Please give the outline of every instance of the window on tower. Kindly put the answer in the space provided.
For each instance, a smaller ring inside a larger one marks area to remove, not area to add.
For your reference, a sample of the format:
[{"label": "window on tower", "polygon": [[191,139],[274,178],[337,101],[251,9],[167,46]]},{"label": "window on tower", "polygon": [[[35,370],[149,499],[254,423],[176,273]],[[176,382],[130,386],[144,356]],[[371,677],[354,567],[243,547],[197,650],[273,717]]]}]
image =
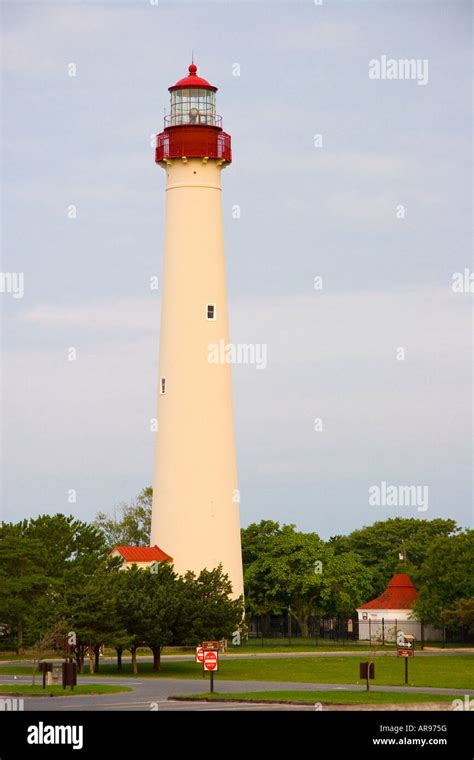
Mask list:
[{"label": "window on tower", "polygon": [[166,378],[162,377],[160,380],[160,394],[163,395],[165,394],[166,390]]},{"label": "window on tower", "polygon": [[216,311],[215,304],[211,303],[207,303],[209,304],[206,304],[206,318],[209,320],[213,320],[213,322],[216,318]]}]

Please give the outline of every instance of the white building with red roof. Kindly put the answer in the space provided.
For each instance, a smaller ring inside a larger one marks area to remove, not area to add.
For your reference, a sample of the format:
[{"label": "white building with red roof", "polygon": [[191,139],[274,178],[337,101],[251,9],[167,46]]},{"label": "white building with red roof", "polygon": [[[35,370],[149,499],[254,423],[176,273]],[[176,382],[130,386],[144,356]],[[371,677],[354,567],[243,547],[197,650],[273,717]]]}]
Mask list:
[{"label": "white building with red roof", "polygon": [[406,634],[413,634],[417,640],[439,640],[441,632],[430,625],[424,625],[422,630],[422,622],[415,617],[413,606],[418,597],[418,593],[408,575],[401,573],[393,576],[382,594],[357,609],[359,625],[359,640],[376,640],[395,641],[397,630],[402,630]]},{"label": "white building with red roof", "polygon": [[160,549],[157,545],[152,546],[116,546],[111,553],[110,557],[115,557],[120,556],[123,560],[122,569],[127,569],[130,565],[135,565],[139,568],[148,568],[155,562],[163,562],[161,561],[173,562],[173,558]]}]

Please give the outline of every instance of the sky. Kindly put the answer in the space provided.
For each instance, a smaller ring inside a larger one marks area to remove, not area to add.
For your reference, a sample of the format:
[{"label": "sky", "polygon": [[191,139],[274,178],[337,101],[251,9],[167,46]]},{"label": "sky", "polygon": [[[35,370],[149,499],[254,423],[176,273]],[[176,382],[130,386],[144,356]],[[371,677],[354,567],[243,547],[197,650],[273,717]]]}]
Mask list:
[{"label": "sky", "polygon": [[[88,520],[133,498],[152,481],[154,436],[149,427],[156,410],[165,173],[153,163],[153,135],[160,131],[169,102],[168,87],[186,74],[193,50],[199,73],[218,87],[217,108],[233,141],[233,164],[223,172],[223,212],[232,342],[267,345],[268,366],[237,365],[232,369],[242,526],[268,518],[328,537],[398,515],[422,519],[453,518],[462,526],[472,526],[472,296],[468,285],[452,288],[456,273],[472,273],[471,12],[470,2],[243,2],[2,2],[2,272],[23,274],[23,298],[2,280],[2,462],[0,520],[11,521],[59,511]],[[368,489],[382,484],[428,488],[426,503],[371,503]],[[419,61],[417,75],[371,79],[370,66],[387,59]],[[159,290],[150,290],[151,277],[159,277]]]}]

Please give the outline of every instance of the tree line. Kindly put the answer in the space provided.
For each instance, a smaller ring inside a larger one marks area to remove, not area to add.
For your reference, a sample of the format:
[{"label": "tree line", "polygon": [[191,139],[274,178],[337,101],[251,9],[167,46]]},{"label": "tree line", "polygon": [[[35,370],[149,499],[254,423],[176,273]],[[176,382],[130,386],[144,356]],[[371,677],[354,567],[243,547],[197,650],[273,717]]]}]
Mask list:
[{"label": "tree line", "polygon": [[271,616],[289,612],[298,623],[303,635],[308,635],[310,618],[354,615],[356,608],[380,595],[395,572],[408,574],[419,594],[414,607],[417,617],[440,628],[444,626],[462,636],[474,635],[474,575],[472,571],[474,556],[474,531],[460,529],[453,520],[439,518],[431,520],[398,517],[375,523],[344,536],[334,536],[324,543],[316,533],[298,532],[294,525],[283,525],[269,520],[250,525],[242,532],[246,612],[261,616],[264,630]]},{"label": "tree line", "polygon": [[243,618],[243,600],[231,600],[231,584],[220,568],[178,576],[168,562],[157,563],[152,569],[138,569],[135,565],[123,572],[121,557],[110,558],[110,547],[103,532],[95,525],[59,514],[0,526],[0,634],[6,645],[13,646],[20,652],[27,646],[39,646],[51,630],[65,634],[73,630],[76,636],[75,655],[81,672],[87,655],[92,672],[98,668],[100,647],[105,645],[116,648],[119,668],[123,651],[131,652],[133,673],[137,672],[137,651],[139,647],[148,647],[153,653],[154,669],[159,670],[162,647],[173,645],[195,645],[203,639],[220,639],[231,635]]},{"label": "tree line", "polygon": [[[50,630],[75,631],[77,639],[76,655],[81,669],[88,655],[92,669],[98,667],[101,644],[116,648],[119,666],[123,650],[131,651],[134,673],[137,667],[136,652],[141,645],[152,649],[155,669],[159,669],[163,645],[194,645],[203,639],[229,638],[243,620],[243,601],[231,599],[231,584],[221,568],[178,576],[168,563],[159,563],[153,571],[134,568],[121,571],[121,558],[109,556],[114,545],[149,545],[152,490],[148,487],[131,504],[121,505],[112,517],[100,512],[92,524],[59,514],[0,525],[0,645],[22,649],[42,640]],[[408,573],[420,594],[415,611],[422,620],[469,635],[474,633],[474,579],[471,568],[474,555],[474,531],[460,529],[452,519],[431,520],[396,517],[323,541],[317,534],[298,531],[295,526],[264,520],[242,530],[246,618],[260,616],[264,630],[273,615],[289,614],[297,622],[303,636],[308,635],[312,618],[353,615],[357,607],[382,593],[394,572]]]},{"label": "tree line", "polygon": [[[283,525],[267,519],[242,529],[242,551],[244,570],[245,604],[247,616],[259,616],[264,630],[268,631],[271,615],[289,614],[297,622],[303,635],[307,635],[311,618],[353,615],[357,607],[382,593],[394,573],[407,573],[420,594],[415,609],[419,618],[438,627],[444,626],[461,636],[474,635],[474,531],[461,529],[454,520],[437,518],[432,520],[395,517],[356,530],[345,536],[337,535],[324,542],[315,532],[299,532],[294,525]],[[95,521],[107,538],[109,545],[148,545],[151,520],[152,488],[145,488],[134,502],[120,506],[113,517],[100,512]]]}]

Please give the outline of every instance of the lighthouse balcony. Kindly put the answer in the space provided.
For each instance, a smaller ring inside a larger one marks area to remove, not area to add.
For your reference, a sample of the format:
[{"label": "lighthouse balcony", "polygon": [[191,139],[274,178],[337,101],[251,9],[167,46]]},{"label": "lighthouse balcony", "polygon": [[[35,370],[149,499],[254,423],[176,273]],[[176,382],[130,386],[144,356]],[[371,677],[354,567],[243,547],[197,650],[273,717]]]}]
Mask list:
[{"label": "lighthouse balcony", "polygon": [[158,163],[167,159],[180,158],[191,158],[196,157],[216,159],[230,163],[232,161],[231,136],[223,131],[220,127],[212,125],[170,126],[157,135],[155,161]]}]

